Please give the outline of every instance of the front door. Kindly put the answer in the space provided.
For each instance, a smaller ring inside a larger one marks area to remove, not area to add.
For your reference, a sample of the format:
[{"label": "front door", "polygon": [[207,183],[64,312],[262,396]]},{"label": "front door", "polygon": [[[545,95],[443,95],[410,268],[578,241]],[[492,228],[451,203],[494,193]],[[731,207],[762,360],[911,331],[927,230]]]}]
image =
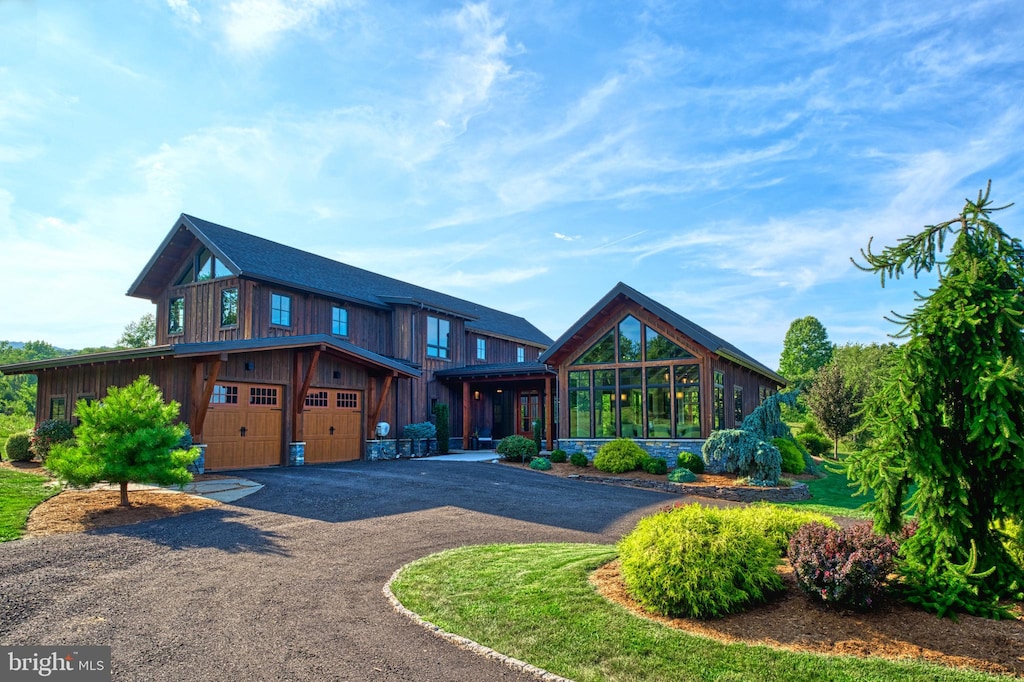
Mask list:
[{"label": "front door", "polygon": [[519,434],[529,438],[533,438],[533,421],[540,421],[543,425],[540,406],[541,404],[539,392],[535,391],[525,391],[519,393],[518,406],[518,421],[517,428]]}]

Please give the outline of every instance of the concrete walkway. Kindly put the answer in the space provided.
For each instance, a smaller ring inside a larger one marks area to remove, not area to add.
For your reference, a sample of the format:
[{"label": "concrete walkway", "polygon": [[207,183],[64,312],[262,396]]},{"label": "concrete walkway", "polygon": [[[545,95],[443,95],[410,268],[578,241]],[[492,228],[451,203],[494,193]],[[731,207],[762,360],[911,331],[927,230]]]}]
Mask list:
[{"label": "concrete walkway", "polygon": [[[225,478],[214,478],[191,482],[180,489],[176,486],[164,487],[146,484],[129,483],[128,491],[138,491],[143,490],[152,492],[185,493],[212,499],[225,503],[230,503],[263,489],[263,485],[247,479],[238,477]],[[119,490],[119,485],[103,483],[93,487],[102,490]]]},{"label": "concrete walkway", "polygon": [[476,462],[497,461],[501,456],[492,450],[485,450],[483,451],[457,451],[447,455],[436,455],[422,458],[421,461],[458,462]]}]

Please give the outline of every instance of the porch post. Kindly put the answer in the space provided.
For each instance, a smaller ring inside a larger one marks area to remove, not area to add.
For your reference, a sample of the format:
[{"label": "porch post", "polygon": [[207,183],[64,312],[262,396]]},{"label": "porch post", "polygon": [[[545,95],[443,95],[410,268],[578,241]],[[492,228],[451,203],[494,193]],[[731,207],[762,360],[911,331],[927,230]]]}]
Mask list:
[{"label": "porch post", "polygon": [[470,383],[467,381],[462,381],[462,389],[463,387],[462,395],[463,413],[462,417],[463,427],[463,449],[470,449],[471,429],[471,398]]},{"label": "porch post", "polygon": [[546,441],[546,448],[550,453],[553,448],[553,413],[554,399],[552,391],[552,379],[550,375],[545,376],[545,419]]}]

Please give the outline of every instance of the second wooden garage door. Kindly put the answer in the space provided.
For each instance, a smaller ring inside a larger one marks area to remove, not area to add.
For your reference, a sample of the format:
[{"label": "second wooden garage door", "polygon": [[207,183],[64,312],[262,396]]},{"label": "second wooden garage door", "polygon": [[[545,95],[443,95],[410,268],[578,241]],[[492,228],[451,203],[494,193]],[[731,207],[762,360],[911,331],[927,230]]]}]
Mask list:
[{"label": "second wooden garage door", "polygon": [[306,396],[303,418],[303,439],[305,443],[305,463],[317,463],[348,461],[360,459],[362,448],[362,397],[360,391],[317,388],[312,388]]},{"label": "second wooden garage door", "polygon": [[215,384],[203,429],[203,438],[207,445],[205,468],[211,470],[260,467],[280,465],[282,458],[282,427],[281,386],[259,385],[226,382]]}]

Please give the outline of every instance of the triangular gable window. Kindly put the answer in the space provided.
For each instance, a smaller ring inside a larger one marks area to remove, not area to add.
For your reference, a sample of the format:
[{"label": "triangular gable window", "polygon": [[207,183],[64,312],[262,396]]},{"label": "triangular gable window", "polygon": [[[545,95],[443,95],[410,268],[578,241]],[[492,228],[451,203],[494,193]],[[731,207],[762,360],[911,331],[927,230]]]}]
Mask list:
[{"label": "triangular gable window", "polygon": [[615,359],[615,341],[613,332],[611,330],[604,336],[572,364],[576,365],[613,363]]},{"label": "triangular gable window", "polygon": [[685,359],[695,358],[695,356],[649,327],[645,327],[646,349],[646,357],[647,361],[658,360]]}]

